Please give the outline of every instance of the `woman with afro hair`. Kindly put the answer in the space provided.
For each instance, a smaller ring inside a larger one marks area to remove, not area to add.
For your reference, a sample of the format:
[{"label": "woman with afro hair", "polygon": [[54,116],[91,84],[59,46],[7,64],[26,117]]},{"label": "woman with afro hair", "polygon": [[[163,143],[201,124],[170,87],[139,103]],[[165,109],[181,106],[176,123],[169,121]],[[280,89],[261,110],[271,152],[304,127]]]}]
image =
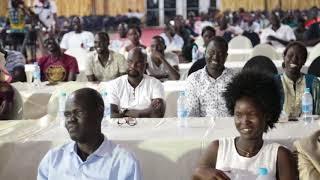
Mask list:
[{"label": "woman with afro hair", "polygon": [[273,127],[277,121],[281,112],[280,95],[277,85],[273,77],[264,74],[260,72],[246,70],[237,74],[227,86],[223,96],[226,102],[226,106],[230,115],[234,116],[234,120],[235,126],[240,136],[233,138],[223,138],[212,142],[207,149],[201,158],[198,166],[195,171],[193,178],[195,180],[213,180],[245,179],[247,180],[258,178],[259,172],[267,174],[267,179],[274,180],[297,180],[297,170],[294,160],[290,151],[284,147],[276,143],[267,142],[263,140],[263,134]]}]

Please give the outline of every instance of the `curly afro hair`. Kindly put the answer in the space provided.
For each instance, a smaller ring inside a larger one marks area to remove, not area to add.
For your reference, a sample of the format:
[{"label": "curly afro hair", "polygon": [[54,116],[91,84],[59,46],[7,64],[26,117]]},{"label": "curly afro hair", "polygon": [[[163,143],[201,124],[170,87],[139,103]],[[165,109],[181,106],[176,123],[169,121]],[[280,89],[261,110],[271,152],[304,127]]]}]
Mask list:
[{"label": "curly afro hair", "polygon": [[226,106],[230,115],[234,116],[234,111],[235,105],[238,100],[243,97],[248,97],[252,99],[256,105],[262,112],[264,115],[265,120],[267,125],[264,131],[267,132],[269,128],[273,128],[275,123],[277,122],[281,112],[280,93],[278,86],[273,77],[257,71],[251,70],[243,70],[234,77],[231,82],[227,85],[226,90],[223,94],[223,96],[226,102]]}]

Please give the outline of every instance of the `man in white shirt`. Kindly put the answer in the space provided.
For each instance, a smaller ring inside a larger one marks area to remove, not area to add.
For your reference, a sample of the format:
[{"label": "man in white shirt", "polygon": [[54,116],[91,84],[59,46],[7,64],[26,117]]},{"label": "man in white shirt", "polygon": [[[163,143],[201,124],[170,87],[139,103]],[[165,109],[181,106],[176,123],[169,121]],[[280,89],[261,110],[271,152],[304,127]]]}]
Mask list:
[{"label": "man in white shirt", "polygon": [[165,28],[164,33],[161,33],[160,36],[164,39],[167,51],[181,51],[184,44],[184,41],[182,37],[177,34],[176,34],[174,26],[170,24],[167,24]]},{"label": "man in white shirt", "polygon": [[279,17],[274,13],[272,13],[270,19],[271,26],[263,30],[260,37],[261,43],[268,43],[275,47],[284,47],[291,41],[297,40],[296,39],[293,29],[287,25],[281,24],[280,21]]},{"label": "man in white shirt", "polygon": [[130,50],[128,56],[128,70],[127,75],[124,75],[110,82],[108,92],[109,102],[111,105],[111,118],[127,117],[131,117],[135,118],[142,117],[150,117],[159,118],[163,117],[165,112],[164,93],[164,89],[160,81],[154,78],[144,74],[146,69],[147,59],[147,55],[142,52],[141,48],[135,48]]},{"label": "man in white shirt", "polygon": [[120,52],[120,50],[124,48],[128,45],[130,44],[130,42],[127,37],[128,29],[128,25],[126,23],[122,22],[123,23],[120,23],[117,30],[118,32],[119,33],[114,35],[116,36],[112,37],[109,48],[114,51],[116,52]]},{"label": "man in white shirt", "polygon": [[74,17],[72,20],[72,26],[74,31],[69,32],[64,35],[60,44],[61,49],[64,51],[68,50],[69,49],[83,48],[88,50],[94,46],[94,37],[93,33],[87,31],[83,31],[82,29],[82,25],[83,23],[81,18],[79,17]]},{"label": "man in white shirt", "polygon": [[170,52],[165,52],[165,48],[166,48],[164,40],[161,36],[155,36],[152,38],[151,45],[151,54],[147,56],[149,57],[147,59],[148,64],[147,71],[148,75],[152,76],[162,81],[169,79],[170,80],[179,80],[180,78],[179,70],[178,63],[179,65],[179,60],[178,56],[174,53]]},{"label": "man in white shirt", "polygon": [[56,25],[57,15],[57,7],[55,1],[51,0],[34,0],[33,4],[34,10],[34,12],[38,15],[40,20],[50,29],[54,29]]},{"label": "man in white shirt", "polygon": [[235,73],[231,69],[225,68],[224,64],[228,55],[228,44],[225,39],[219,36],[215,36],[209,43],[206,50],[205,57],[206,65],[204,68],[192,73],[186,80],[187,84],[186,90],[187,96],[187,105],[189,112],[189,117],[224,117],[228,116],[228,112],[222,94],[228,82],[230,82]]}]

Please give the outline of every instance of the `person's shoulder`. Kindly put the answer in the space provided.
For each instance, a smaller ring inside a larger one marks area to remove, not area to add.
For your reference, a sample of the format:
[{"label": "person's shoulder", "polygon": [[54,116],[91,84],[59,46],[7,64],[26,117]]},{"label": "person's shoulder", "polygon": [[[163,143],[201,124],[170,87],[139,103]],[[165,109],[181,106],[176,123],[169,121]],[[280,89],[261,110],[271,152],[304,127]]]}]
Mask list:
[{"label": "person's shoulder", "polygon": [[156,84],[161,84],[161,81],[154,77],[148,75],[144,75],[144,78],[146,82],[150,82],[151,85]]},{"label": "person's shoulder", "polygon": [[63,156],[66,153],[71,153],[73,151],[74,145],[76,143],[72,142],[70,142],[65,144],[64,144],[57,147],[51,149],[47,152],[46,156],[51,159],[56,159]]},{"label": "person's shoulder", "polygon": [[293,30],[290,26],[285,24],[281,24],[280,28],[284,29],[285,30]]},{"label": "person's shoulder", "polygon": [[90,36],[94,36],[94,34],[92,32],[88,31],[82,31],[82,34],[85,35]]},{"label": "person's shoulder", "polygon": [[112,86],[117,87],[116,89],[120,89],[119,87],[126,83],[128,78],[128,75],[126,74],[124,75],[123,75],[114,79],[109,82]]},{"label": "person's shoulder", "polygon": [[237,73],[238,72],[230,68],[225,68],[226,73],[231,76],[235,76]]},{"label": "person's shoulder", "polygon": [[187,81],[190,81],[188,82],[193,81],[198,81],[201,76],[203,76],[203,75],[205,72],[205,67],[203,68],[198,70],[194,72],[188,76]]},{"label": "person's shoulder", "polygon": [[77,61],[75,57],[69,55],[64,53],[63,56],[64,54],[64,59],[65,59],[69,61]]},{"label": "person's shoulder", "polygon": [[112,156],[116,158],[116,160],[120,162],[121,163],[130,163],[135,164],[133,163],[137,162],[137,160],[135,156],[132,152],[129,151],[125,148],[118,144],[115,144],[111,142],[114,146],[113,150],[112,151]]},{"label": "person's shoulder", "polygon": [[118,60],[122,61],[120,60],[125,61],[125,58],[123,54],[122,56],[122,54],[112,50],[109,50],[110,54],[112,55],[114,59]]}]

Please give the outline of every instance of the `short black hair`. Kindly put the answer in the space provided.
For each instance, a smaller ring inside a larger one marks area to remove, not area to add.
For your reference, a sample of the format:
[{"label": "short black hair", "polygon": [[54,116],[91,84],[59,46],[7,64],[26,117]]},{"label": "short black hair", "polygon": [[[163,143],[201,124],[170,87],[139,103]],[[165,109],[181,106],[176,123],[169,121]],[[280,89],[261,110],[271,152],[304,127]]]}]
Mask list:
[{"label": "short black hair", "polygon": [[108,33],[101,31],[102,32],[98,32],[96,35],[100,37],[105,38],[105,40],[109,41],[110,39]]},{"label": "short black hair", "polygon": [[91,88],[83,88],[75,91],[71,94],[75,94],[74,95],[76,99],[74,101],[84,103],[80,105],[85,105],[85,107],[90,111],[94,111],[98,118],[98,120],[102,121],[104,113],[104,102],[99,92]]},{"label": "short black hair", "polygon": [[234,116],[234,111],[235,105],[238,100],[243,97],[248,97],[252,99],[255,103],[255,104],[261,111],[264,115],[265,120],[267,125],[264,131],[267,132],[269,128],[273,128],[275,123],[277,122],[280,115],[282,109],[281,104],[280,91],[274,78],[261,72],[252,70],[244,70],[239,73],[233,77],[232,81],[226,86],[226,90],[223,94],[223,98],[224,98],[226,102],[226,106],[230,115]]},{"label": "short black hair", "polygon": [[165,46],[165,40],[163,39],[164,38],[158,35],[154,36],[151,38],[159,41]]},{"label": "short black hair", "polygon": [[228,43],[223,37],[219,36],[215,36],[210,40],[209,44],[211,41],[216,42],[224,46],[225,49],[228,50]]},{"label": "short black hair", "polygon": [[130,29],[134,29],[138,31],[140,38],[142,35],[142,31],[140,27],[136,25],[133,25],[128,28],[128,33]]},{"label": "short black hair", "polygon": [[202,29],[201,36],[203,36],[206,31],[210,31],[213,32],[213,33],[215,37],[216,32],[214,28],[210,26],[206,26]]},{"label": "short black hair", "polygon": [[302,53],[305,60],[306,60],[308,56],[308,52],[306,47],[304,43],[297,41],[293,41],[295,42],[290,42],[286,47],[283,53],[284,58],[285,57],[287,53],[290,48],[296,46],[300,48],[301,50],[300,49],[299,53]]}]

